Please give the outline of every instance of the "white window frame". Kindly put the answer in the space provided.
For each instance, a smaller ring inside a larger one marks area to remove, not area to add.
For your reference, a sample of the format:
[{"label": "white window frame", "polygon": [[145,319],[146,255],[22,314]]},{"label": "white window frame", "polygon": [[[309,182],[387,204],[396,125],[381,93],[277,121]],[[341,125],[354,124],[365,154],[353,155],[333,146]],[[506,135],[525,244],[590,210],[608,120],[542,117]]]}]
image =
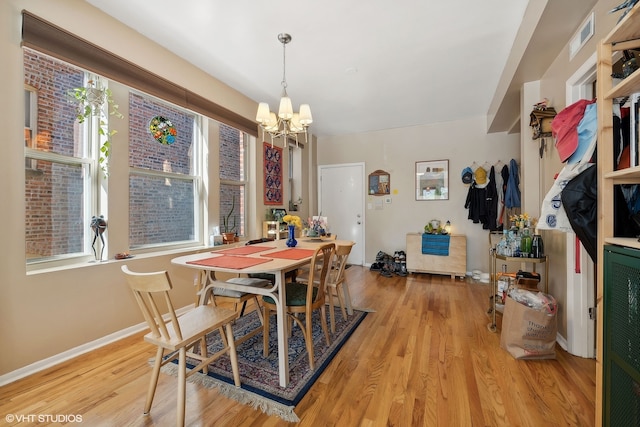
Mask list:
[{"label": "white window frame", "polygon": [[[83,185],[84,200],[83,205],[84,240],[83,245],[84,251],[76,253],[70,253],[26,260],[26,267],[28,272],[51,268],[66,266],[96,260],[91,247],[93,234],[89,231],[91,222],[92,212],[99,212],[99,202],[98,198],[99,190],[97,184],[100,180],[97,155],[99,140],[97,129],[100,119],[109,120],[105,117],[92,116],[91,120],[87,120],[82,124],[75,124],[86,128],[84,134],[88,137],[82,141],[84,157],[63,155],[47,151],[38,150],[36,145],[24,148],[25,163],[37,164],[39,160],[82,167],[84,172]],[[90,80],[96,81],[100,77],[84,71],[84,85]],[[38,93],[30,90],[30,97],[33,102],[33,95]],[[35,118],[35,127],[37,132],[37,112]],[[35,142],[36,134],[31,137]],[[100,244],[95,250],[101,250]],[[37,110],[37,96],[35,106]]]},{"label": "white window frame", "polygon": [[187,175],[177,173],[138,168],[129,166],[129,176],[142,176],[162,178],[168,181],[173,179],[193,182],[194,216],[193,221],[193,235],[191,240],[166,242],[132,246],[128,238],[128,246],[137,252],[148,253],[159,250],[188,248],[197,245],[203,245],[205,240],[203,223],[204,209],[203,199],[207,197],[205,193],[206,189],[202,186],[203,166],[203,154],[204,140],[202,128],[205,119],[202,115],[186,109],[170,102],[130,88],[129,91],[139,96],[152,100],[157,103],[163,103],[171,108],[194,116],[193,142],[190,149],[191,161],[191,173]]},{"label": "white window frame", "polygon": [[[240,133],[241,145],[242,143],[243,161],[242,176],[240,180],[233,180],[220,178],[220,188],[222,185],[237,186],[244,188],[242,189],[243,199],[241,205],[244,209],[240,213],[241,223],[236,225],[236,231],[240,237],[247,234],[247,224],[248,200],[249,166],[250,164],[249,159],[248,142],[251,138],[247,133],[237,129],[229,125],[225,125],[231,127]],[[219,138],[218,155],[220,155],[220,148],[223,146]],[[220,230],[222,230],[222,224],[220,224]],[[221,211],[219,216],[223,215]]]}]

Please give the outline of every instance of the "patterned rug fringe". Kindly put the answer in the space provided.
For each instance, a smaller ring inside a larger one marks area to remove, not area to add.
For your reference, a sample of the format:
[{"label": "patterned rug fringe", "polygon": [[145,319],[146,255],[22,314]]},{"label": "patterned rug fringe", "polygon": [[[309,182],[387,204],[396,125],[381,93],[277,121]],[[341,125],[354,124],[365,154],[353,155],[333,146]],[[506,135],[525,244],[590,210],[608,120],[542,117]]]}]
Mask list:
[{"label": "patterned rug fringe", "polygon": [[[239,388],[211,377],[199,372],[190,375],[187,381],[209,388],[217,388],[221,394],[242,404],[244,404],[260,410],[267,415],[274,415],[288,422],[300,422],[299,417],[295,414],[293,406],[287,406],[246,390]],[[161,368],[161,372],[174,376],[178,376],[178,366],[172,363],[169,363]],[[153,364],[153,359],[151,359],[149,364]]]}]

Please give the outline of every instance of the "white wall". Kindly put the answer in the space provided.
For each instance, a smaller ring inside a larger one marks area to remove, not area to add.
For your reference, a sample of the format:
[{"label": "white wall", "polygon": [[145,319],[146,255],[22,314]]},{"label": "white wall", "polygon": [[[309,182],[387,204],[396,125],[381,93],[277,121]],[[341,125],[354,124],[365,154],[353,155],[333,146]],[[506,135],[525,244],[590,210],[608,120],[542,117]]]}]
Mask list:
[{"label": "white wall", "polygon": [[[333,137],[318,138],[318,165],[365,162],[367,175],[379,168],[390,173],[392,204],[382,203],[382,210],[366,209],[365,264],[374,262],[376,253],[380,250],[393,254],[395,250],[404,250],[406,233],[422,231],[426,223],[433,219],[452,222],[453,233],[467,235],[467,270],[476,269],[489,272],[488,231],[467,219],[469,211],[464,208],[468,187],[461,182],[461,170],[475,161],[479,166],[487,162],[494,164],[499,160],[506,164],[514,157],[519,163],[520,153],[520,143],[519,134],[486,134],[486,117],[480,116],[470,119],[436,124]],[[449,159],[449,200],[415,201],[415,163],[423,161]],[[367,196],[367,203],[375,204],[376,196]]]}]

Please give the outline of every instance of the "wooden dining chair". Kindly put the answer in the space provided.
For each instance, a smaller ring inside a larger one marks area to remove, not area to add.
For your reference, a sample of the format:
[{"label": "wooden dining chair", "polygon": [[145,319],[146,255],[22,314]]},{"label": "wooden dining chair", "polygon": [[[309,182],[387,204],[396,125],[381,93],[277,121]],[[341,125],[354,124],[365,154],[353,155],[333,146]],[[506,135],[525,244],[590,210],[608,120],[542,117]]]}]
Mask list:
[{"label": "wooden dining chair", "polygon": [[349,294],[347,285],[345,283],[345,272],[347,261],[353,245],[339,245],[336,248],[332,264],[326,283],[326,292],[329,305],[330,322],[332,334],[336,332],[335,322],[334,297],[337,297],[340,306],[343,319],[347,318],[346,304],[344,296]]},{"label": "wooden dining chair", "polygon": [[[252,301],[254,305],[254,309],[259,318],[260,324],[253,330],[236,339],[236,345],[240,344],[261,332],[264,321],[262,309],[259,303],[258,295],[250,292],[228,289],[214,286],[208,302],[200,300],[200,304],[211,304],[216,305],[219,303],[226,301],[233,303],[234,311],[238,313],[238,317],[242,317],[245,314],[247,302]],[[273,284],[265,279],[245,277],[236,277],[226,280],[226,282],[249,287],[269,287]],[[207,272],[202,270],[200,280],[204,283],[201,287],[203,293],[207,285]]]},{"label": "wooden dining chair", "polygon": [[[308,277],[309,267],[309,265],[305,265],[294,271],[297,273],[293,276],[294,280],[292,281],[299,281],[301,280],[297,280],[298,275],[302,275],[304,281],[304,277]],[[327,241],[333,241],[337,240],[337,236],[336,234],[332,234],[323,237],[322,240]]]},{"label": "wooden dining chair", "polygon": [[[237,311],[239,306],[241,307],[239,314],[240,317],[244,315],[248,302],[252,300],[261,323],[263,322],[262,316],[262,312],[257,295],[247,292],[240,291],[221,288],[214,288],[211,296],[211,300],[202,302],[201,295],[208,283],[208,276],[209,272],[205,270],[201,270],[194,282],[196,289],[196,299],[195,305],[212,303],[216,306],[216,299],[220,299],[227,300],[234,304],[234,310]],[[255,277],[242,277],[238,276],[227,280],[227,282],[245,286],[262,287],[266,287],[273,284],[271,281],[261,278]]]},{"label": "wooden dining chair", "polygon": [[[168,272],[164,271],[144,273],[131,271],[125,264],[121,268],[133,293],[146,322],[151,331],[144,336],[144,340],[157,346],[156,355],[143,414],[149,414],[155,393],[161,367],[178,358],[177,422],[177,426],[183,426],[185,421],[186,391],[186,378],[199,371],[207,372],[207,366],[213,361],[226,354],[230,356],[235,386],[240,387],[238,363],[231,323],[238,315],[235,311],[211,305],[199,305],[178,317],[169,296],[172,285]],[[205,338],[207,334],[215,330],[219,331],[224,347],[214,354],[208,356]],[[185,363],[188,356],[201,362],[189,371]],[[195,353],[195,349],[199,344],[199,354]],[[165,351],[169,352],[165,358]]]},{"label": "wooden dining chair", "polygon": [[[286,307],[287,317],[298,325],[303,333],[308,353],[310,369],[315,370],[312,329],[312,314],[314,310],[320,310],[320,318],[327,345],[331,344],[326,320],[325,297],[325,287],[329,269],[335,249],[335,243],[321,244],[315,251],[310,264],[309,283],[291,282],[286,283]],[[263,353],[266,358],[269,353],[269,320],[271,312],[277,311],[275,301],[270,296],[263,296],[262,300],[264,311]],[[303,319],[298,316],[304,314]]]},{"label": "wooden dining chair", "polygon": [[[335,309],[334,298],[337,298],[342,314],[344,320],[347,316],[345,297],[345,290],[348,296],[348,289],[345,283],[345,273],[347,261],[353,245],[348,245],[337,245],[334,254],[326,282],[325,288],[326,298],[329,305],[330,323],[332,333],[335,333]],[[298,275],[297,281],[308,284],[309,276],[308,272],[304,272]],[[314,279],[317,283],[318,276],[316,275]]]}]

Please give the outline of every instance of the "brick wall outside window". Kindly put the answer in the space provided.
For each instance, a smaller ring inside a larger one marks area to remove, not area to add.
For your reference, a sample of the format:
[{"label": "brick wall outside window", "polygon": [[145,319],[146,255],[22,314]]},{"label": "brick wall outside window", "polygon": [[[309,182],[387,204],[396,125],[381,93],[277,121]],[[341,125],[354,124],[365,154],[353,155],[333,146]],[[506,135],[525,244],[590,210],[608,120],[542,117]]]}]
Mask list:
[{"label": "brick wall outside window", "polygon": [[[35,170],[27,169],[25,179],[25,232],[26,254],[28,259],[83,252],[85,228],[83,222],[83,176],[81,168],[42,160],[34,161]],[[68,156],[80,157],[84,155],[84,149],[80,136],[80,129],[75,119],[74,105],[67,100],[67,90],[83,85],[83,72],[63,63],[25,48],[24,53],[24,82],[37,90],[37,100],[36,149]]]},{"label": "brick wall outside window", "polygon": [[223,222],[223,218],[228,215],[235,202],[233,214],[229,222],[232,226],[235,220],[236,227],[233,231],[240,236],[244,236],[244,204],[245,200],[244,195],[244,186],[231,184],[229,181],[243,181],[245,178],[244,164],[245,155],[244,151],[243,134],[236,129],[220,123],[220,138],[219,156],[220,180],[227,180],[227,183],[221,185],[219,190],[220,194],[220,220],[221,232],[226,231],[222,228]]},{"label": "brick wall outside window", "polygon": [[[131,167],[193,176],[191,151],[194,143],[194,115],[168,105],[134,93],[129,94],[129,162]],[[144,245],[193,240],[195,236],[194,190],[192,181],[130,174],[129,187],[129,243],[132,248]],[[177,131],[177,136],[174,144],[164,145],[156,141],[149,130],[150,121],[157,116],[161,116],[170,121]]]}]

